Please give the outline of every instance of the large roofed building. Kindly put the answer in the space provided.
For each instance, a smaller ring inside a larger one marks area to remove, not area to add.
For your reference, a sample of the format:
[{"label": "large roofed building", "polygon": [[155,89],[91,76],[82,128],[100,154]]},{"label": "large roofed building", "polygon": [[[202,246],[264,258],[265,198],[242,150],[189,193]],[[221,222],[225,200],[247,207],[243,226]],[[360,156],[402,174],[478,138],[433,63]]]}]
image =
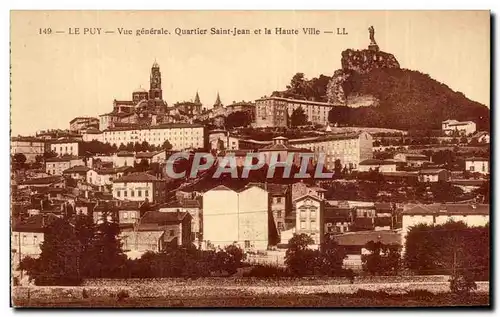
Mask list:
[{"label": "large roofed building", "polygon": [[151,68],[150,77],[150,87],[149,91],[139,88],[132,92],[132,96],[131,100],[114,100],[113,105],[113,110],[108,113],[100,115],[99,128],[102,131],[106,129],[111,128],[120,123],[131,124],[131,123],[149,125],[154,125],[158,123],[164,122],[166,114],[167,104],[163,99],[162,82],[160,68],[156,60]]}]

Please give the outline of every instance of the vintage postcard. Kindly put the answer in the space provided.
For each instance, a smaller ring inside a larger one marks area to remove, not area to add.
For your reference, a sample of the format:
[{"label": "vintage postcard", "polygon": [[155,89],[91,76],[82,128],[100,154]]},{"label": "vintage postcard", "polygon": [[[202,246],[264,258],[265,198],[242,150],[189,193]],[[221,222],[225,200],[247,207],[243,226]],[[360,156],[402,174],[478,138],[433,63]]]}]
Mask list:
[{"label": "vintage postcard", "polygon": [[11,82],[11,306],[19,307],[490,307],[490,11],[12,11],[10,48]]}]

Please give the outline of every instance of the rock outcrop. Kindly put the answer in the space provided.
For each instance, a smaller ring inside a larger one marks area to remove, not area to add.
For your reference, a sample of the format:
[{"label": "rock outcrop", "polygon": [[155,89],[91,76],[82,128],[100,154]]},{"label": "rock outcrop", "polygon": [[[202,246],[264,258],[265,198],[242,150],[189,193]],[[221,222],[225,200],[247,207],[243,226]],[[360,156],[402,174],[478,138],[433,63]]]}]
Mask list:
[{"label": "rock outcrop", "polygon": [[[336,70],[331,80],[328,85],[327,92],[328,102],[335,104],[339,104],[347,106],[355,106],[350,104],[349,100],[353,99],[348,97],[349,91],[346,91],[345,83],[348,81],[351,75],[356,73],[360,74],[364,74],[368,73],[374,69],[381,68],[401,68],[396,58],[392,54],[380,51],[374,37],[375,31],[372,25],[369,29],[370,41],[368,49],[358,50],[348,49],[343,51],[341,55],[341,61],[342,69]],[[357,103],[358,105],[369,106],[379,104],[375,99],[373,104],[369,103]]]},{"label": "rock outcrop", "polygon": [[362,50],[356,50],[348,49],[342,52],[341,66],[343,70],[350,70],[355,71],[361,74],[369,72],[375,68],[401,68],[397,60],[392,54],[380,51],[376,51],[368,49]]},{"label": "rock outcrop", "polygon": [[365,74],[377,68],[401,68],[396,58],[392,54],[373,49],[355,50],[351,49],[343,50],[341,61],[342,69],[336,70],[331,80],[328,85],[327,96],[330,103],[349,106],[348,100],[345,89],[344,84],[353,73]]}]

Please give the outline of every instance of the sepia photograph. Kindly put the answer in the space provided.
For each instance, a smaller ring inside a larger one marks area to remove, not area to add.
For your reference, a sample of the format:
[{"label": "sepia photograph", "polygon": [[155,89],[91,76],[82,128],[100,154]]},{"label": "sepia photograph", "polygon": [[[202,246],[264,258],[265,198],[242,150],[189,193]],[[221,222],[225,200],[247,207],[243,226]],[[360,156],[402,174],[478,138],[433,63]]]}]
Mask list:
[{"label": "sepia photograph", "polygon": [[13,308],[144,308],[304,307],[355,308],[491,308],[490,154],[491,108],[491,11],[485,11],[117,11],[12,11],[10,17],[10,303]]}]

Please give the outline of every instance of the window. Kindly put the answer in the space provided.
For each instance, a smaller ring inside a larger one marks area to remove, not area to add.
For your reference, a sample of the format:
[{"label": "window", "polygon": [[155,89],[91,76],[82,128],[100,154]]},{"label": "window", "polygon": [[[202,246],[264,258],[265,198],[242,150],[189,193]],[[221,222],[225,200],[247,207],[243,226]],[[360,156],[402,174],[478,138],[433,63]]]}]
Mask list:
[{"label": "window", "polygon": [[38,241],[38,238],[35,234],[33,237],[33,244],[36,245]]},{"label": "window", "polygon": [[282,212],[283,211],[279,210],[277,212],[277,217],[280,218],[282,217]]},{"label": "window", "polygon": [[312,210],[310,216],[312,219],[316,219],[316,211]]},{"label": "window", "polygon": [[131,197],[134,197],[135,195],[135,191],[133,190],[131,190]]},{"label": "window", "polygon": [[305,221],[301,221],[300,226],[301,229],[306,229],[306,222]]},{"label": "window", "polygon": [[124,197],[127,197],[127,190],[124,190]]},{"label": "window", "polygon": [[281,203],[281,199],[283,199],[281,197],[277,197],[276,199],[276,203]]},{"label": "window", "polygon": [[147,190],[145,190],[145,196],[148,197],[149,195],[149,191]]},{"label": "window", "polygon": [[174,230],[170,230],[170,236],[174,236]]},{"label": "window", "polygon": [[121,195],[120,190],[117,190],[117,197],[120,197]]},{"label": "window", "polygon": [[474,171],[474,167],[472,164],[470,167],[470,171],[473,172]]},{"label": "window", "polygon": [[123,218],[126,219],[128,219],[128,213],[126,212],[123,213]]},{"label": "window", "polygon": [[249,240],[245,240],[244,242],[245,248],[250,248],[251,247],[250,242]]},{"label": "window", "polygon": [[315,230],[316,228],[316,221],[311,221],[310,224],[310,229],[311,229]]}]

